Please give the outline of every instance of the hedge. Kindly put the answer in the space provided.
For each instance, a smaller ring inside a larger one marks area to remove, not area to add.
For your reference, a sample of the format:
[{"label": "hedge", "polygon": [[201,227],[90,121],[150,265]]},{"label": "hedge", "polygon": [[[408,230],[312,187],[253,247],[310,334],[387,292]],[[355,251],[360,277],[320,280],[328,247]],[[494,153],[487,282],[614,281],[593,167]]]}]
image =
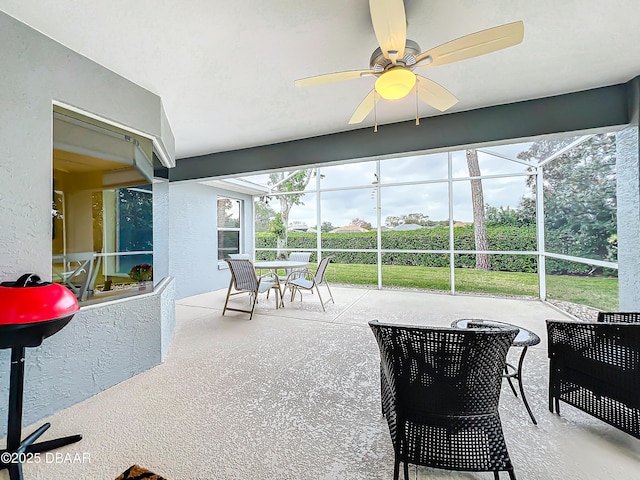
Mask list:
[{"label": "hedge", "polygon": [[[381,231],[382,248],[398,250],[449,250],[449,227],[440,226],[409,231]],[[536,251],[536,227],[520,227],[498,226],[487,228],[489,250],[516,251]],[[377,246],[377,231],[353,233],[322,233],[321,240],[323,249],[340,249],[353,250],[364,249],[375,250]],[[441,267],[450,266],[447,253],[390,253],[382,254],[382,265],[395,265]],[[490,254],[491,270],[496,271],[524,272],[533,273],[537,272],[537,259],[535,255],[514,255]],[[546,268],[548,274],[588,274],[592,268],[588,265],[551,259],[547,259]],[[331,252],[336,263],[355,264],[377,264],[377,252],[351,252]],[[288,236],[288,250],[316,249],[317,233],[290,232]],[[475,240],[473,226],[454,227],[454,249],[459,250],[475,250]],[[276,248],[276,235],[269,233],[256,233],[256,248]],[[475,254],[455,254],[455,268],[475,268]],[[275,259],[276,251],[258,251],[255,256],[259,260]],[[315,252],[309,261],[316,262]]]}]

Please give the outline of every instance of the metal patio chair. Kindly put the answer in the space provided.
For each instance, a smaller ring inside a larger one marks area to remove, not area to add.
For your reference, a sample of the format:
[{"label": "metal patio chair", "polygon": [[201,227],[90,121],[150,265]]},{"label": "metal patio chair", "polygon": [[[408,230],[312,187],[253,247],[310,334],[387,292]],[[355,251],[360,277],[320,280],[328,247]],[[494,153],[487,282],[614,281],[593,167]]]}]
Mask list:
[{"label": "metal patio chair", "polygon": [[[224,259],[229,267],[231,277],[229,286],[222,315],[228,310],[249,313],[251,321],[259,293],[267,292],[271,289],[275,289],[277,294],[275,300],[277,309],[282,299],[278,277],[273,273],[268,273],[257,277],[253,263],[247,259],[231,259]],[[243,293],[249,293],[251,309],[247,310],[229,307],[228,303],[231,296]]]},{"label": "metal patio chair", "polygon": [[[300,252],[294,251],[289,254],[288,260],[293,261],[300,262],[304,262],[308,263],[312,252]],[[278,277],[281,283],[285,284],[285,292],[286,290],[286,282],[290,274],[294,272],[301,272],[305,271],[307,267],[298,267],[296,268],[287,269],[285,275],[279,275]]]},{"label": "metal patio chair", "polygon": [[333,256],[327,256],[321,260],[314,275],[308,268],[297,271],[295,271],[288,275],[285,285],[284,290],[291,289],[291,301],[293,301],[296,292],[299,292],[302,302],[302,295],[301,291],[305,290],[313,292],[315,289],[324,312],[326,310],[324,305],[330,301],[324,302],[320,293],[319,286],[322,285],[326,286],[329,293],[331,302],[335,304],[330,287],[326,279],[326,269]]},{"label": "metal patio chair", "polygon": [[398,480],[400,462],[404,463],[404,479],[408,480],[408,463],[450,470],[471,471],[492,471],[498,480],[500,471],[508,471],[511,480],[516,478],[506,445],[498,409],[498,405],[507,352],[518,331],[517,329],[464,329],[384,324],[375,320],[368,322],[379,345],[382,412],[387,421],[395,453],[394,480]]},{"label": "metal patio chair", "polygon": [[[289,254],[288,260],[292,261],[308,263],[312,252],[304,252],[294,251]],[[285,283],[289,275],[294,272],[299,271],[304,271],[307,267],[301,267],[295,268],[287,269],[285,276],[279,276],[280,281]]]},{"label": "metal patio chair", "polygon": [[[312,252],[300,252],[294,251],[289,254],[288,259],[290,261],[303,262],[308,263]],[[290,274],[294,272],[298,272],[305,271],[307,267],[298,267],[294,268],[285,269],[285,275],[278,275],[278,278],[282,285],[284,285],[283,291],[282,296],[287,289],[286,282]],[[269,296],[269,291],[267,294],[267,299]]]}]

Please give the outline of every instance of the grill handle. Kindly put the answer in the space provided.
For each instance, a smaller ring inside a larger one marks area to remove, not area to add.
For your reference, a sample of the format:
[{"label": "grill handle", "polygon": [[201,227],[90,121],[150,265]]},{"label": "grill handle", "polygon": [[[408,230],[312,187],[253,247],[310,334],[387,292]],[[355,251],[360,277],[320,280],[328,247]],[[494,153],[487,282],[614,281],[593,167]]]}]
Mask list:
[{"label": "grill handle", "polygon": [[22,287],[37,286],[42,283],[41,279],[38,275],[30,273],[26,273],[21,276],[16,282],[16,287]]},{"label": "grill handle", "polygon": [[0,283],[0,286],[5,287],[15,288],[34,287],[50,285],[50,282],[43,282],[39,276],[35,274],[31,273],[27,273],[22,275],[19,279],[14,282],[4,282]]}]

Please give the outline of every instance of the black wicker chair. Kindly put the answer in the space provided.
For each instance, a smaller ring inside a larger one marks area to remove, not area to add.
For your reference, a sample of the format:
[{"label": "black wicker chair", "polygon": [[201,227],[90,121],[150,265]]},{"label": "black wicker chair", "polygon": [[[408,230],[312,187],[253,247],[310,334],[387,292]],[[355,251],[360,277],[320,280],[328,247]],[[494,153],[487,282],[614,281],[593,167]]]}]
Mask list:
[{"label": "black wicker chair", "polygon": [[549,394],[549,411],[560,414],[560,401],[567,403],[635,437],[640,439],[640,323],[640,313],[630,312],[600,312],[597,322],[586,322],[547,320],[548,342],[548,354],[550,361]]},{"label": "black wicker chair", "polygon": [[498,404],[507,352],[517,333],[518,329],[465,329],[426,327],[384,324],[372,320],[369,324],[379,345],[381,361],[380,367],[382,410],[388,424],[395,453],[394,480],[398,479],[400,462],[404,463],[404,478],[408,480],[408,463],[450,470],[475,471],[493,471],[495,478],[499,478],[499,471],[507,471],[512,480],[516,478],[506,445],[498,409]]}]

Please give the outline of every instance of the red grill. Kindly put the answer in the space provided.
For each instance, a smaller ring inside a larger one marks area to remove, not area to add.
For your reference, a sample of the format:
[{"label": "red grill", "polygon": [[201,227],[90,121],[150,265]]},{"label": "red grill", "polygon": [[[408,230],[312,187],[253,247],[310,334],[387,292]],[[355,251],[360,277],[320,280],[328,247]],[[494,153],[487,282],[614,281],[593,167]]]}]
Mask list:
[{"label": "red grill", "polygon": [[7,448],[0,451],[0,469],[9,469],[10,480],[23,480],[21,459],[30,458],[29,455],[55,449],[81,440],[81,434],[37,443],[33,443],[51,426],[47,422],[21,441],[25,351],[26,347],[35,347],[40,345],[44,339],[56,333],[68,324],[79,307],[76,297],[70,290],[63,286],[41,281],[37,275],[25,274],[16,281],[0,283],[0,348],[11,348],[11,369],[8,414]]},{"label": "red grill", "polygon": [[40,281],[38,276],[31,274],[25,274],[17,281],[0,283],[0,348],[27,347],[34,347],[40,345],[43,339],[55,333],[68,323],[79,308],[77,300],[74,294],[64,286]]}]

